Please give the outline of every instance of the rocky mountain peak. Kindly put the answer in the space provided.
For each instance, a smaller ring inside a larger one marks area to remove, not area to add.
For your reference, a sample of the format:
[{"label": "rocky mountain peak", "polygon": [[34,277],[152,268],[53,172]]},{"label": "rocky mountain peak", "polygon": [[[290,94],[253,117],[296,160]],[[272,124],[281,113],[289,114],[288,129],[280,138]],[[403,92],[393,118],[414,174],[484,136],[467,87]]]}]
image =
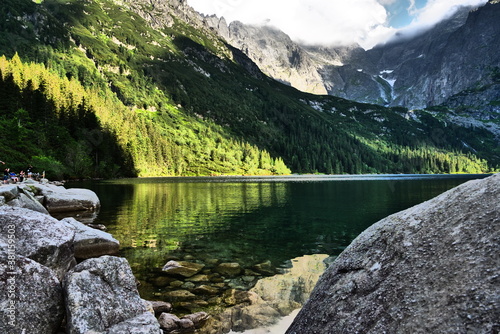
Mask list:
[{"label": "rocky mountain peak", "polygon": [[[258,65],[263,72],[277,80],[304,91],[317,94],[328,94],[360,102],[373,103],[388,106],[402,106],[413,109],[444,104],[452,97],[464,92],[468,95],[476,95],[463,103],[474,102],[473,108],[496,109],[490,105],[490,101],[499,99],[500,93],[495,81],[495,70],[500,64],[500,57],[495,46],[499,45],[500,27],[497,22],[500,12],[499,0],[491,0],[484,6],[474,10],[466,6],[460,7],[452,16],[433,27],[415,34],[401,33],[389,42],[366,51],[358,45],[335,47],[301,45],[291,40],[289,36],[274,28],[267,26],[249,26],[237,21],[226,27],[226,22],[215,17],[205,18],[207,24],[219,33],[228,43],[241,50]],[[477,96],[481,90],[477,87],[482,87],[489,92],[483,99]]]}]

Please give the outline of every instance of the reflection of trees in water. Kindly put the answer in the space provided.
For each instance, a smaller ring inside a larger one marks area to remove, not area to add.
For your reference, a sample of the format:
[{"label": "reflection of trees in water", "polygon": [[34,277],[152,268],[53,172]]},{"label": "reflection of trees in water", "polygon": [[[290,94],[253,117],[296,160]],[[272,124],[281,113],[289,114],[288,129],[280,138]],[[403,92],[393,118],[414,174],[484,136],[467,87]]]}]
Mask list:
[{"label": "reflection of trees in water", "polygon": [[147,183],[134,185],[132,197],[117,208],[117,223],[112,228],[112,233],[121,243],[122,247],[149,247],[166,248],[172,250],[178,248],[185,240],[193,241],[205,235],[219,233],[230,228],[228,224],[235,217],[246,214],[263,207],[280,206],[286,201],[286,185],[281,183],[250,183],[246,184],[224,183]]}]

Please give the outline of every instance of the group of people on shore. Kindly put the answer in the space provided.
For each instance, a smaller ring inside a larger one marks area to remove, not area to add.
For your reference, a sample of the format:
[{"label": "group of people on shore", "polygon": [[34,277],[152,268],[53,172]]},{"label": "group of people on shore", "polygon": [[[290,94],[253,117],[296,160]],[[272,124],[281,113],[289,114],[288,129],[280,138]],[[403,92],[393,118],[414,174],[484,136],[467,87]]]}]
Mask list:
[{"label": "group of people on shore", "polygon": [[[3,184],[22,182],[23,182],[25,178],[27,178],[31,179],[33,175],[33,173],[32,172],[33,168],[30,164],[26,169],[27,170],[21,170],[17,175],[15,172],[11,172],[9,167],[4,169]],[[3,165],[5,165],[5,162],[1,161],[0,162]]]}]

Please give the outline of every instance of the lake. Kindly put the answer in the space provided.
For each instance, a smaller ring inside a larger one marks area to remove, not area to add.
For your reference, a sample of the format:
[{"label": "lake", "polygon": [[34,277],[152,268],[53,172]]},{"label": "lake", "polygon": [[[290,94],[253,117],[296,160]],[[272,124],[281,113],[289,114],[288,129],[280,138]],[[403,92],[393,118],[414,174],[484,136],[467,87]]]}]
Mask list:
[{"label": "lake", "polygon": [[[101,208],[94,222],[106,225],[107,229],[121,244],[121,255],[127,258],[136,276],[141,283],[139,290],[144,299],[169,299],[174,279],[163,276],[161,268],[171,259],[205,263],[209,269],[211,263],[238,263],[245,271],[240,278],[225,281],[230,288],[247,289],[256,284],[246,277],[259,278],[255,265],[265,263],[271,266],[273,271],[279,273],[289,268],[291,259],[305,255],[317,254],[338,255],[360,233],[375,222],[389,215],[427,200],[470,179],[482,178],[487,175],[364,175],[360,176],[319,176],[154,178],[127,179],[67,184],[68,187],[82,187],[94,190],[101,200]],[[208,297],[202,297],[196,307],[182,299],[177,306],[186,308],[185,312],[210,309],[213,305]],[[221,280],[217,283],[220,289],[228,289]],[[181,289],[180,285],[186,282],[176,283],[176,289]]]}]

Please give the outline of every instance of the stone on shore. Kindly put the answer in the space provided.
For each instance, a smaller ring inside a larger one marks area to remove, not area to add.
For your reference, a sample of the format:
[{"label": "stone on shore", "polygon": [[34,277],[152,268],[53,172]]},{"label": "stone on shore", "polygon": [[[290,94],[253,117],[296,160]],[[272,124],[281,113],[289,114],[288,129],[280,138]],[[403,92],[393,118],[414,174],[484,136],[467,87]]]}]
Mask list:
[{"label": "stone on shore", "polygon": [[350,244],[320,279],[310,298],[286,333],[291,334],[310,333],[494,333],[500,329],[499,285],[500,251],[500,173],[486,179],[467,182],[429,201],[383,219],[369,228]]},{"label": "stone on shore", "polygon": [[155,316],[159,316],[160,315],[163,313],[167,313],[171,311],[172,309],[172,304],[162,301],[150,301],[151,304],[155,314]]},{"label": "stone on shore", "polygon": [[163,334],[160,328],[159,324],[157,320],[151,312],[145,312],[133,318],[126,320],[111,327],[105,334],[123,334],[127,333],[140,334]]},{"label": "stone on shore", "polygon": [[100,202],[98,197],[93,191],[86,189],[73,188],[67,189],[61,186],[57,186],[49,184],[35,184],[30,187],[36,188],[38,192],[44,196],[44,205],[50,213],[77,211],[95,210],[100,207]]},{"label": "stone on shore", "polygon": [[17,185],[13,184],[7,184],[9,185],[4,185],[0,186],[0,196],[4,197],[6,203],[16,198],[19,194],[19,189]]},{"label": "stone on shore", "polygon": [[25,208],[42,213],[48,214],[48,212],[45,208],[35,197],[28,187],[21,187],[15,184],[10,185],[2,185],[0,188],[0,196],[3,200],[1,201],[0,205],[6,204],[13,207],[18,207]]},{"label": "stone on shore", "polygon": [[61,280],[65,273],[75,262],[73,254],[73,247],[74,231],[65,224],[45,214],[26,209],[6,206],[0,207],[0,236],[7,237],[10,233],[11,227],[15,226],[14,231],[16,250],[17,254],[27,257],[53,270]]},{"label": "stone on shore", "polygon": [[38,334],[57,333],[63,319],[64,311],[62,288],[54,272],[48,268],[28,258],[18,255],[7,254],[8,245],[5,239],[4,242],[0,242],[0,327],[3,333],[23,333]]},{"label": "stone on shore", "polygon": [[14,199],[8,202],[8,205],[14,207],[18,207],[27,209],[45,214],[50,214],[47,210],[31,193],[26,191],[27,192],[22,192]]},{"label": "stone on shore", "polygon": [[85,259],[102,256],[103,255],[113,255],[119,252],[119,241],[112,237],[112,235],[106,232],[89,227],[79,222],[73,218],[66,218],[60,221],[67,224],[75,230],[74,247],[74,254],[77,259]]},{"label": "stone on shore", "polygon": [[175,330],[179,329],[179,327],[178,323],[180,320],[178,317],[172,314],[168,313],[162,313],[158,319],[161,328],[167,333],[169,333]]},{"label": "stone on shore", "polygon": [[196,313],[184,316],[181,318],[169,313],[162,313],[158,319],[161,327],[165,333],[176,333],[193,332],[197,329],[202,327],[209,317],[208,313],[202,312],[198,312]]},{"label": "stone on shore", "polygon": [[66,276],[63,282],[64,293],[66,301],[67,327],[70,334],[82,334],[90,331],[103,332],[111,330],[115,333],[142,333],[161,334],[160,327],[153,314],[147,311],[145,304],[138,294],[134,277],[128,263],[125,259],[111,256],[103,256],[98,258],[88,259],[74,267]]}]

